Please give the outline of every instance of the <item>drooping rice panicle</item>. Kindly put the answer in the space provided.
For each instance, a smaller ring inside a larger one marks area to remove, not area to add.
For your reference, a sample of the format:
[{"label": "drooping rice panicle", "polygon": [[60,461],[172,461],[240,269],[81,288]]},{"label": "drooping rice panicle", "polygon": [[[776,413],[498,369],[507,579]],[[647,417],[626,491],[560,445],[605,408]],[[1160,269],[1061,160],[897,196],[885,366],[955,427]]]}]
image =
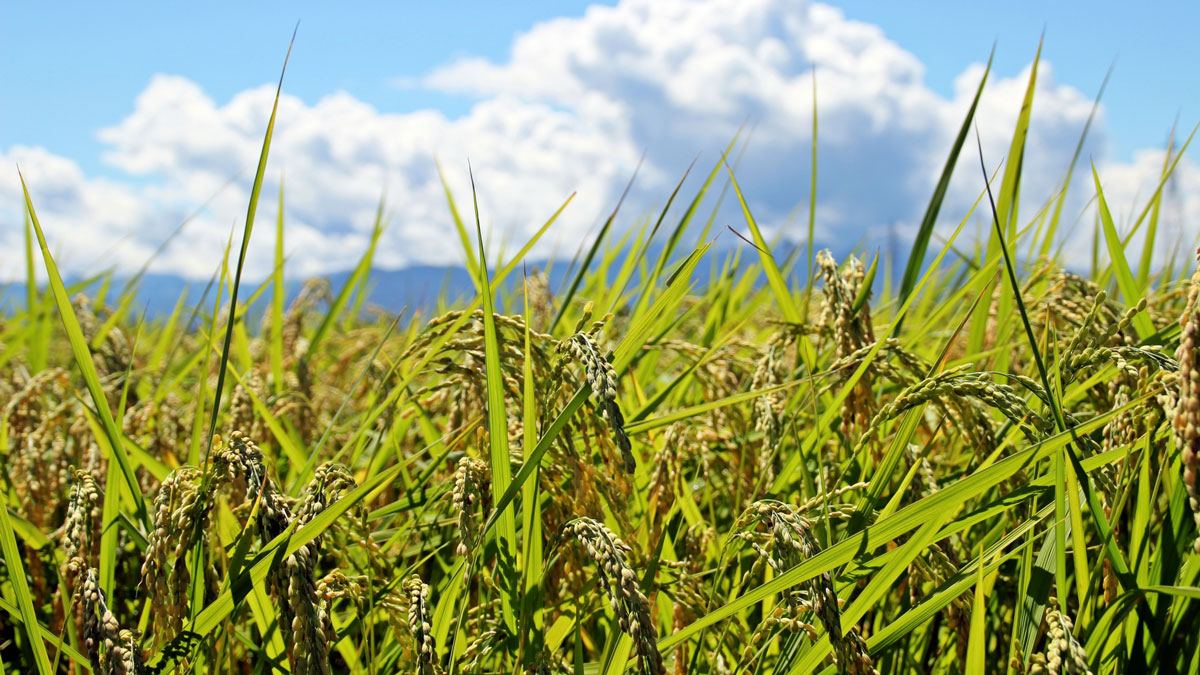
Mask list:
[{"label": "drooping rice panicle", "polygon": [[490,477],[490,471],[483,461],[464,456],[459,462],[455,475],[452,496],[453,509],[458,513],[459,540],[455,553],[469,561],[471,552],[478,544],[478,534],[479,524],[475,514],[482,506],[483,494]]},{"label": "drooping rice panicle", "polygon": [[[1200,530],[1200,440],[1200,313],[1197,309],[1197,299],[1200,295],[1200,267],[1192,278],[1186,307],[1179,321],[1182,331],[1175,357],[1179,368],[1172,426],[1183,466],[1183,482],[1187,490],[1190,508],[1196,527]],[[1200,554],[1200,533],[1196,534],[1193,549]]]},{"label": "drooping rice panicle", "polygon": [[627,561],[625,544],[603,524],[585,517],[569,522],[564,529],[564,535],[580,543],[597,567],[599,583],[609,598],[620,629],[632,637],[639,670],[643,675],[666,675],[663,660],[657,646],[657,633],[649,603],[640,586],[639,579]]},{"label": "drooping rice panicle", "polygon": [[429,602],[431,588],[415,575],[404,583],[404,589],[408,595],[408,624],[411,634],[417,645],[417,654],[420,675],[432,675],[441,672],[436,647],[431,634],[432,626],[432,609]]},{"label": "drooping rice panicle", "polygon": [[600,417],[606,421],[613,435],[614,442],[620,451],[624,470],[632,475],[636,470],[637,464],[632,452],[631,442],[624,428],[625,420],[617,401],[617,376],[609,360],[601,354],[600,348],[590,333],[576,333],[561,344],[560,349],[571,356],[574,361],[582,366]]}]

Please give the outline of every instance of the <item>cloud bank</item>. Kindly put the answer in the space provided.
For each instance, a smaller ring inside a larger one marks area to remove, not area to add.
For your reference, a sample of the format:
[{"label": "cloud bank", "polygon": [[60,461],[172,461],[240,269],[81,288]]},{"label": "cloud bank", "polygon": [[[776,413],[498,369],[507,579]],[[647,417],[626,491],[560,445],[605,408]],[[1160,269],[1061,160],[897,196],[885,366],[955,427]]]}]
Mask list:
[{"label": "cloud bank", "polygon": [[[382,267],[457,263],[462,257],[437,170],[439,160],[464,213],[469,213],[468,157],[479,187],[481,214],[494,246],[522,244],[573,192],[576,196],[537,254],[570,254],[614,205],[644,151],[645,159],[622,223],[628,226],[661,205],[694,157],[701,156],[689,184],[693,190],[743,124],[749,141],[736,172],[759,221],[794,241],[803,241],[807,226],[787,218],[798,208],[807,210],[814,75],[819,107],[817,243],[844,247],[894,230],[902,238],[918,222],[983,72],[983,64],[966,65],[946,98],[925,83],[923,65],[876,26],[850,20],[831,6],[782,0],[625,0],[615,7],[591,7],[583,17],[544,21],[515,39],[507,62],[469,58],[442,65],[411,85],[472,96],[475,102],[466,114],[452,118],[433,110],[386,114],[342,91],[309,105],[287,94],[285,81],[265,188],[246,272],[253,279],[270,273],[277,194],[283,175],[289,274],[307,276],[350,268],[365,249],[381,195],[391,216],[375,262]],[[0,146],[0,162],[20,164],[53,247],[67,270],[82,274],[113,266],[124,271],[136,270],[181,221],[201,209],[152,266],[154,270],[207,280],[235,227],[239,233],[275,87],[266,84],[218,103],[187,77],[160,75],[150,81],[125,119],[99,132],[107,162],[128,180],[86,176],[73,161],[36,147]],[[1024,171],[1023,213],[1030,214],[1057,189],[1093,104],[1086,93],[1055,80],[1051,63],[1040,64]],[[1128,163],[1107,162],[1102,107],[1080,163],[1096,160],[1116,215],[1126,215],[1149,196],[1161,170],[1162,152],[1146,149]],[[985,154],[993,168],[1006,154],[1030,71],[1002,77],[993,73],[976,116]],[[20,187],[13,172],[0,178],[0,279],[23,277]],[[1170,191],[1174,222],[1194,222],[1200,213],[1200,170],[1185,157]],[[965,153],[941,217],[957,224],[982,187],[974,153]],[[1094,191],[1079,175],[1067,216],[1079,214]],[[1075,237],[1091,235],[1088,221]],[[740,227],[736,211],[726,221]]]}]

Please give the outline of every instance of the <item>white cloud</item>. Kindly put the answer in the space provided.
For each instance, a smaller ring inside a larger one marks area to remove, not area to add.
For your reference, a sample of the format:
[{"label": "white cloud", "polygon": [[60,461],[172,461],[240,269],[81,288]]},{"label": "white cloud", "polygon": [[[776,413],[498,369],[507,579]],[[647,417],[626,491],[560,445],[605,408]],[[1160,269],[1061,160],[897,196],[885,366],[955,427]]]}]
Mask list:
[{"label": "white cloud", "polygon": [[[465,218],[470,215],[465,159],[470,158],[479,187],[481,214],[495,241],[522,242],[574,191],[576,199],[539,253],[561,246],[572,250],[614,203],[644,149],[647,158],[626,216],[629,223],[661,203],[697,152],[703,153],[697,174],[706,172],[744,121],[753,125],[750,144],[737,172],[760,222],[777,229],[807,195],[814,67],[819,99],[819,237],[845,245],[892,227],[908,232],[919,219],[984,68],[967,65],[948,99],[925,84],[923,64],[874,26],[848,20],[833,7],[783,0],[626,0],[615,7],[592,7],[584,16],[543,22],[515,39],[509,60],[500,64],[472,57],[444,65],[427,75],[420,85],[477,97],[469,112],[453,120],[434,110],[386,114],[342,91],[309,105],[285,93],[281,99],[274,143],[247,274],[257,278],[269,273],[278,178],[286,170],[287,245],[294,274],[317,274],[351,267],[365,247],[380,195],[385,188],[392,221],[381,243],[377,264],[452,263],[462,259],[435,165],[440,157]],[[133,270],[188,213],[211,198],[209,206],[158,259],[154,269],[205,279],[212,273],[232,228],[242,220],[275,87],[264,84],[220,105],[185,77],[157,76],[146,86],[128,117],[100,134],[109,164],[137,178],[124,183],[85,176],[73,162],[36,148],[0,148],[0,160],[19,163],[30,183],[39,215],[70,270],[87,272],[106,265]],[[1050,64],[1041,63],[1023,174],[1026,214],[1054,193],[1092,106],[1085,93],[1055,80]],[[993,75],[976,116],[990,167],[1006,156],[1029,70],[1007,77]],[[1130,164],[1104,163],[1103,110],[1081,162],[1097,159],[1114,209],[1125,208],[1158,175],[1162,153],[1140,155]],[[972,145],[962,158],[942,219],[957,223],[982,186]],[[1178,183],[1181,216],[1200,214],[1200,171],[1185,159]],[[0,235],[0,277],[20,277],[20,227],[5,227]],[[0,217],[19,225],[21,200],[14,176],[0,179]],[[1090,183],[1079,181],[1072,205],[1076,213],[1091,195]],[[785,233],[799,240],[799,227]]]},{"label": "white cloud", "polygon": [[[450,121],[433,110],[401,115],[381,113],[345,93],[335,93],[310,106],[286,94],[281,99],[271,157],[247,267],[249,278],[266,276],[272,264],[273,233],[280,174],[284,172],[288,261],[301,276],[351,268],[365,248],[384,186],[391,218],[376,257],[380,265],[393,268],[416,263],[451,264],[463,259],[435,165],[440,156],[464,217],[470,217],[470,192],[464,160],[471,159],[478,181],[482,217],[512,240],[525,241],[576,189],[580,193],[557,235],[578,240],[636,165],[638,154],[577,117],[541,104],[499,95],[478,103],[467,116]],[[82,269],[86,252],[130,234],[137,246],[118,246],[123,255],[105,262],[133,270],[196,206],[212,201],[156,262],[154,269],[207,279],[218,262],[233,226],[244,219],[250,188],[274,94],[270,85],[248,91],[219,106],[186,78],[158,76],[137,99],[134,112],[116,126],[99,133],[110,149],[105,160],[130,174],[151,179],[148,183],[121,185],[86,178],[72,162],[35,149],[14,148],[11,154],[24,170],[43,224],[66,254]],[[3,204],[19,205],[19,187],[4,182]],[[21,275],[19,245],[6,260],[14,278]],[[5,214],[20,221],[19,209]]]}]

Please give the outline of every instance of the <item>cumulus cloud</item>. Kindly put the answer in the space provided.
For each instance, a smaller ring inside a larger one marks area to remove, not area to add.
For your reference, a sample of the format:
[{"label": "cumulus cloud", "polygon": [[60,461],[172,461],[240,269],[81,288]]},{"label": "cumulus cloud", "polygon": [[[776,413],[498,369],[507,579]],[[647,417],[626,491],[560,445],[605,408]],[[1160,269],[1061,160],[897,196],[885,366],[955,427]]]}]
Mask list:
[{"label": "cumulus cloud", "polygon": [[[365,248],[380,196],[385,193],[391,217],[376,260],[382,267],[454,263],[462,259],[436,166],[439,158],[465,215],[470,195],[464,164],[470,158],[479,188],[481,214],[494,242],[524,242],[572,192],[577,197],[538,254],[577,245],[617,199],[643,152],[647,155],[624,222],[632,222],[661,203],[697,152],[706,170],[745,122],[750,140],[737,171],[759,221],[798,242],[805,234],[786,217],[807,200],[814,76],[819,104],[818,243],[845,246],[888,229],[909,233],[923,210],[984,69],[980,63],[966,66],[947,98],[926,84],[923,64],[875,26],[848,20],[834,7],[783,0],[625,0],[614,7],[591,7],[583,17],[544,21],[515,39],[508,60],[461,59],[432,71],[415,85],[476,97],[468,112],[452,119],[434,110],[386,114],[342,91],[310,104],[282,95],[266,188],[246,274],[259,278],[270,272],[274,199],[285,174],[287,245],[293,274],[310,275],[349,268]],[[208,204],[155,263],[156,270],[208,278],[233,228],[242,220],[275,88],[265,84],[219,104],[184,76],[157,76],[148,84],[125,119],[100,133],[107,163],[132,177],[125,183],[85,176],[72,161],[35,148],[0,148],[0,159],[22,165],[44,223],[71,270],[92,272],[99,265],[133,270],[197,205]],[[1056,82],[1051,64],[1041,63],[1023,174],[1025,203],[1037,207],[1056,190],[1093,104],[1074,86]],[[993,167],[1005,156],[1030,72],[992,77],[977,114],[985,154]],[[1083,156],[1098,159],[1113,204],[1148,195],[1161,167],[1161,153],[1145,152],[1128,165],[1104,162],[1103,110]],[[957,223],[982,187],[973,155],[963,157],[942,218]],[[1176,185],[1182,214],[1200,213],[1200,172],[1185,158]],[[19,277],[20,227],[5,227],[0,237],[0,276]],[[19,224],[20,188],[5,177],[0,180],[0,216]],[[1071,207],[1080,210],[1092,193],[1086,183]]]},{"label": "cumulus cloud", "polygon": [[[613,190],[636,166],[638,151],[574,116],[546,105],[499,95],[477,103],[468,114],[453,121],[434,111],[387,115],[345,93],[335,93],[310,106],[286,94],[281,99],[269,168],[247,270],[249,277],[266,276],[272,263],[273,229],[260,224],[273,222],[281,175],[284,182],[289,263],[298,275],[312,275],[352,267],[366,247],[378,204],[385,192],[391,218],[380,245],[376,262],[391,269],[415,263],[450,264],[462,259],[437,168],[438,156],[446,162],[446,175],[465,213],[470,195],[465,163],[469,157],[478,176],[482,217],[506,237],[523,242],[575,191],[580,192],[560,234],[578,236],[614,196]],[[12,153],[29,179],[41,219],[65,249],[97,250],[77,245],[76,232],[90,231],[102,242],[128,233],[141,247],[125,249],[114,263],[123,268],[134,267],[198,205],[207,204],[202,215],[190,222],[153,268],[206,279],[217,264],[233,226],[244,218],[254,171],[275,91],[270,85],[240,93],[223,106],[216,103],[193,82],[178,76],[156,76],[135,102],[134,112],[117,125],[99,132],[109,149],[104,160],[140,180],[125,186],[87,179],[71,161],[18,147]],[[19,205],[19,187],[3,183],[4,204]],[[103,203],[106,189],[115,201]]]}]

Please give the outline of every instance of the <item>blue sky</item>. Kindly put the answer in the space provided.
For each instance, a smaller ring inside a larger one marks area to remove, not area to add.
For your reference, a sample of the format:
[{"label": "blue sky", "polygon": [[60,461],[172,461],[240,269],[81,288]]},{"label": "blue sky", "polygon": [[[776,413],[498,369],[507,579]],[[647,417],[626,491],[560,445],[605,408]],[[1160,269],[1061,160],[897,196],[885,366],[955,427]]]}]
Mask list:
[{"label": "blue sky", "polygon": [[[348,264],[358,255],[306,256],[302,242],[321,250],[358,250],[380,191],[409,206],[384,241],[384,265],[445,261],[444,203],[436,203],[435,156],[449,167],[451,185],[464,187],[458,166],[469,154],[483,170],[491,222],[517,240],[572,191],[579,191],[567,238],[584,234],[612,200],[643,150],[649,155],[638,204],[652,209],[696,152],[712,153],[746,118],[760,126],[744,169],[763,219],[784,228],[807,180],[804,85],[815,62],[822,113],[820,213],[827,233],[850,232],[859,238],[885,224],[902,229],[918,215],[960,111],[977,65],[997,42],[994,104],[980,112],[985,145],[996,156],[1006,144],[1027,67],[1044,28],[1051,76],[1035,105],[1035,145],[1046,166],[1031,166],[1032,177],[1055,181],[1109,64],[1115,63],[1101,125],[1087,150],[1132,201],[1141,192],[1151,160],[1138,154],[1161,146],[1177,114],[1186,132],[1200,117],[1199,44],[1191,37],[1200,14],[1195,3],[1092,3],[834,2],[831,6],[775,0],[732,3],[728,0],[627,0],[606,11],[585,2],[360,3],[336,9],[326,3],[70,3],[0,4],[0,60],[0,158],[21,162],[68,250],[75,241],[124,241],[114,264],[130,266],[180,219],[251,162],[265,117],[261,113],[294,23],[302,22],[285,83],[280,145],[272,159],[299,191],[323,192],[324,199],[299,195],[288,214],[295,224],[298,268],[314,274]],[[188,251],[217,249],[243,191],[238,184],[162,265],[199,277],[207,274],[186,264]],[[10,181],[0,183],[0,246],[20,220]],[[1192,208],[1186,189],[1180,213]],[[856,213],[867,194],[873,206]]]},{"label": "blue sky", "polygon": [[[0,94],[11,104],[0,107],[0,142],[40,145],[75,158],[93,170],[102,168],[95,130],[120,120],[154,73],[185,74],[219,101],[271,79],[294,21],[300,20],[299,40],[286,90],[310,103],[340,88],[386,112],[432,107],[457,115],[469,105],[469,97],[394,86],[396,78],[418,78],[438,65],[469,54],[499,60],[507,54],[514,36],[540,21],[560,16],[579,16],[592,3],[573,0],[514,2],[403,3],[365,2],[336,7],[326,3],[69,3],[69,10],[48,11],[49,3],[6,3],[0,7],[0,59],[11,66],[0,70]],[[984,3],[930,0],[917,3],[873,2],[834,2],[849,18],[874,23],[926,65],[928,86],[944,94],[967,63],[985,59],[993,42],[997,42],[997,72],[1014,73],[1030,61],[1043,28],[1046,32],[1045,57],[1053,64],[1058,78],[1093,96],[1110,64],[1116,64],[1105,102],[1116,155],[1127,158],[1134,149],[1162,143],[1177,113],[1186,124],[1200,113],[1200,77],[1190,65],[1200,63],[1200,41],[1194,40],[1194,28],[1200,21],[1200,5],[1193,2],[1038,2]],[[32,101],[35,113],[15,101]]]},{"label": "blue sky", "polygon": [[219,101],[276,78],[294,23],[301,22],[285,90],[309,103],[342,89],[386,112],[433,107],[458,115],[470,104],[468,98],[394,85],[397,78],[418,77],[440,64],[466,54],[500,58],[506,54],[515,35],[539,21],[565,14],[579,15],[591,3],[574,0],[541,0],[512,3],[478,2],[447,3],[369,2],[340,6],[320,2],[106,3],[62,3],[59,11],[48,10],[52,3],[0,3],[0,59],[11,66],[0,69],[0,96],[11,104],[0,107],[0,143],[38,145],[74,158],[90,170],[103,171],[96,131],[123,119],[154,73],[185,75]]},{"label": "blue sky", "polygon": [[1094,97],[1110,64],[1114,72],[1104,96],[1108,126],[1117,156],[1126,160],[1134,150],[1163,143],[1178,113],[1182,125],[1193,125],[1200,117],[1200,79],[1193,66],[1200,62],[1200,42],[1194,39],[1194,27],[1200,19],[1200,3],[1180,1],[1144,3],[1103,1],[1089,2],[1029,2],[984,3],[943,0],[914,3],[890,2],[838,2],[850,18],[879,24],[887,34],[926,63],[929,85],[942,92],[966,62],[981,59],[993,40],[997,42],[997,71],[1011,74],[1029,62],[1044,28],[1043,56],[1053,64],[1056,77]]}]

